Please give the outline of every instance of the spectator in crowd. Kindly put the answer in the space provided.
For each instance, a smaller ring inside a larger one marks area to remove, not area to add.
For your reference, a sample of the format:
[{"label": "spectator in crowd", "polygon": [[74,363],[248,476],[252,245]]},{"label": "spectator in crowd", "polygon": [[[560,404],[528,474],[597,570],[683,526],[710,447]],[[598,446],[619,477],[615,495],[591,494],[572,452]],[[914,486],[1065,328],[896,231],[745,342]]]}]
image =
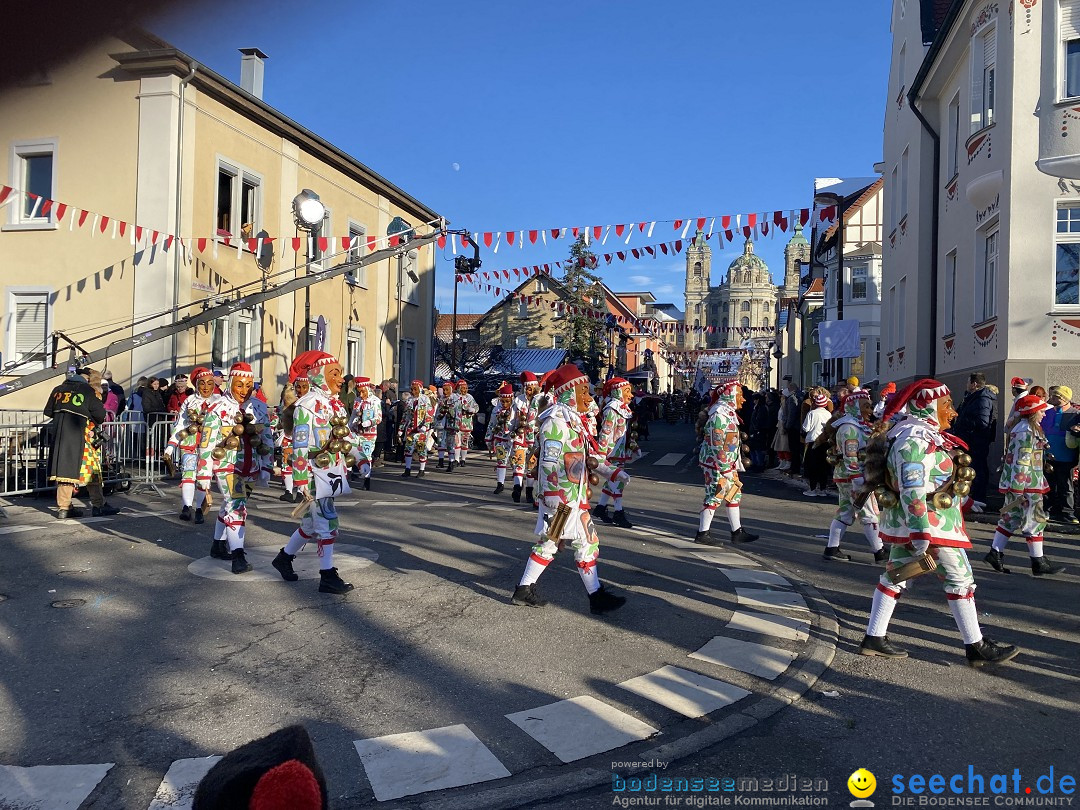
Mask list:
[{"label": "spectator in crowd", "polygon": [[153,437],[154,447],[162,451],[168,438],[164,433],[163,429],[159,429],[157,434],[153,434],[154,426],[168,420],[167,405],[165,398],[167,394],[168,383],[162,388],[161,379],[150,377],[146,386],[142,390],[142,406],[149,437]]},{"label": "spectator in crowd", "polygon": [[117,417],[125,411],[126,407],[126,396],[123,387],[113,381],[113,373],[109,370],[105,370],[102,375],[103,379],[108,382],[110,390],[117,398],[118,406]]},{"label": "spectator in crowd", "polygon": [[800,474],[802,453],[800,400],[798,387],[794,383],[789,375],[786,379],[786,389],[780,413],[780,421],[788,442],[789,462],[788,473],[793,476]]},{"label": "spectator in crowd", "polygon": [[873,411],[874,418],[880,420],[889,399],[892,395],[896,393],[896,386],[894,382],[889,382],[880,389],[878,401],[874,406]]},{"label": "spectator in crowd", "polygon": [[168,397],[166,405],[166,410],[170,413],[179,413],[182,409],[185,401],[195,391],[189,386],[187,375],[181,373],[176,376],[173,384],[168,393]]},{"label": "spectator in crowd", "polygon": [[218,368],[213,368],[213,376],[215,384],[216,394],[223,394],[226,389],[224,371]]},{"label": "spectator in crowd", "polygon": [[771,468],[776,466],[778,461],[773,445],[778,433],[778,422],[781,402],[779,392],[774,389],[769,389],[766,399],[768,413],[768,419],[766,433],[766,446],[768,455],[767,462],[767,467]]},{"label": "spectator in crowd", "polygon": [[827,406],[831,403],[827,389],[817,387],[810,392],[811,409],[807,413],[802,423],[801,428],[806,443],[805,473],[809,488],[802,494],[811,497],[827,497],[827,487],[831,479],[831,470],[826,460],[826,454],[829,449],[827,443],[814,444],[831,418],[831,412]]},{"label": "spectator in crowd", "polygon": [[759,472],[765,469],[767,465],[768,431],[770,426],[769,411],[765,395],[761,393],[752,394],[752,404],[749,416],[745,423],[748,427],[750,455],[753,472]]},{"label": "spectator in crowd", "polygon": [[108,381],[103,378],[101,382],[101,398],[103,402],[106,413],[106,420],[111,422],[116,420],[120,406],[120,401],[115,393],[112,391]]},{"label": "spectator in crowd", "polygon": [[1072,478],[1073,469],[1077,466],[1078,452],[1075,446],[1070,447],[1069,436],[1077,436],[1076,428],[1080,428],[1080,413],[1071,405],[1072,391],[1067,385],[1050,387],[1048,403],[1052,406],[1043,416],[1041,426],[1049,445],[1052,469],[1047,477],[1050,488],[1046,508],[1051,520],[1073,524],[1080,523],[1075,514],[1074,488]]},{"label": "spectator in crowd", "polygon": [[264,403],[268,405],[268,401],[264,390],[263,389],[261,381],[255,381],[254,384],[252,396]]},{"label": "spectator in crowd", "polygon": [[339,398],[350,414],[352,413],[353,406],[356,400],[357,394],[354,382],[354,375],[345,375],[343,384],[339,396]]},{"label": "spectator in crowd", "polygon": [[1012,396],[1012,402],[1009,413],[1010,419],[1016,402],[1019,398],[1028,394],[1028,390],[1033,384],[1033,380],[1026,378],[1016,376],[1011,379],[1010,384]]},{"label": "spectator in crowd", "polygon": [[959,408],[957,417],[949,432],[964,441],[968,446],[976,476],[972,484],[970,495],[973,500],[985,503],[989,478],[988,459],[990,447],[994,440],[997,428],[996,411],[996,395],[986,384],[985,377],[980,371],[970,374],[966,394]]}]

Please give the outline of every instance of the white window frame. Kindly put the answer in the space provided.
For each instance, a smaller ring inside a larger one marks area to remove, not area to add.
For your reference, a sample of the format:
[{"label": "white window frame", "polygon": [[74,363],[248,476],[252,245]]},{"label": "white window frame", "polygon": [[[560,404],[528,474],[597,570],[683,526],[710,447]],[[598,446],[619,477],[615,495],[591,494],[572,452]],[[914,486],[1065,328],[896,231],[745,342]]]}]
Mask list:
[{"label": "white window frame", "polygon": [[1058,72],[1059,78],[1058,101],[1063,101],[1080,97],[1080,79],[1077,83],[1076,92],[1070,95],[1068,91],[1068,47],[1070,43],[1075,43],[1080,47],[1080,0],[1058,0],[1057,19],[1058,23],[1058,43],[1057,54],[1060,64]]},{"label": "white window frame", "polygon": [[[565,349],[565,336],[562,334],[555,334],[552,338],[552,348],[558,350]],[[558,345],[561,343],[563,345]]]},{"label": "white window frame", "polygon": [[530,316],[528,304],[527,300],[523,298],[517,301],[518,306],[516,314],[516,318],[526,319]]},{"label": "white window frame", "polygon": [[905,147],[901,157],[900,166],[900,202],[899,200],[901,214],[900,216],[901,220],[907,217],[909,209],[908,197],[909,183],[908,185],[909,171],[909,147]]},{"label": "white window frame", "polygon": [[[262,228],[264,179],[261,173],[254,171],[231,159],[217,155],[216,164],[213,214],[214,218],[214,233],[218,236],[230,235],[232,238],[243,239],[253,238]],[[220,204],[220,187],[219,176],[223,173],[231,175],[235,181],[231,192],[230,207],[230,227],[226,229],[218,228],[218,220]],[[244,183],[249,183],[255,187],[254,206],[251,234],[247,236],[242,234],[242,203]],[[248,245],[244,244],[245,251]]]},{"label": "white window frame", "polygon": [[960,96],[958,92],[950,102],[948,109],[947,175],[946,182],[957,176],[959,169],[960,116]]},{"label": "white window frame", "polygon": [[354,377],[363,376],[364,364],[364,347],[365,335],[363,327],[351,327],[347,330],[346,337],[345,355],[346,361],[346,373]]},{"label": "white window frame", "polygon": [[945,257],[945,265],[943,299],[943,336],[955,335],[956,313],[956,299],[957,251],[954,247]]},{"label": "white window frame", "polygon": [[906,65],[906,41],[902,46],[898,58],[897,83],[897,94],[899,95],[906,87],[905,83]]},{"label": "white window frame", "polygon": [[887,304],[887,334],[889,347],[894,350],[897,348],[896,343],[896,286],[892,285],[888,291]]},{"label": "white window frame", "polygon": [[[849,278],[849,283],[847,300],[851,303],[859,303],[869,301],[870,270],[869,265],[863,264],[854,264],[846,267]],[[856,271],[861,271],[861,275],[857,277],[862,278],[863,288],[863,295],[857,297],[855,293]]]},{"label": "white window frame", "polygon": [[1051,309],[1055,312],[1074,314],[1080,311],[1080,292],[1078,292],[1078,300],[1076,304],[1062,304],[1057,302],[1057,246],[1065,244],[1080,245],[1080,232],[1075,233],[1067,231],[1063,233],[1057,233],[1057,221],[1058,211],[1065,209],[1076,211],[1080,214],[1080,201],[1059,199],[1055,203],[1054,232],[1054,278],[1051,287]]},{"label": "white window frame", "polygon": [[53,323],[52,292],[49,288],[37,286],[13,286],[7,288],[6,302],[5,335],[3,361],[4,365],[20,360],[16,357],[17,333],[18,326],[16,316],[19,299],[39,299],[45,305],[45,327],[43,331],[44,338],[41,349],[42,359],[38,361],[27,362],[16,369],[0,370],[5,375],[21,375],[45,369],[51,349],[49,342]]},{"label": "white window frame", "polygon": [[[52,159],[52,174],[48,200],[55,200],[57,196],[58,138],[54,138],[15,141],[12,145],[10,153],[10,186],[22,192],[28,192],[26,181],[26,158],[49,154]],[[8,204],[8,220],[2,229],[7,230],[56,230],[57,223],[52,209],[44,216],[39,213],[43,202],[37,206],[39,212],[37,216],[29,217],[25,209],[28,201],[20,192],[17,199]],[[34,204],[30,204],[33,211]]]},{"label": "white window frame", "polygon": [[891,181],[889,184],[889,225],[890,233],[895,231],[899,220],[897,200],[899,184],[899,164],[895,164],[891,173]]},{"label": "white window frame", "polygon": [[521,350],[528,348],[528,335],[516,335],[514,339],[514,350]]},{"label": "white window frame", "polygon": [[977,264],[974,274],[974,312],[976,324],[983,323],[996,317],[998,313],[998,282],[1001,251],[999,221],[996,219],[977,231],[977,248],[975,252]]},{"label": "white window frame", "polygon": [[[367,232],[366,226],[354,220],[348,219],[348,234],[350,241],[350,247],[347,253],[348,261],[358,261],[363,258]],[[367,289],[367,268],[362,266],[346,275],[346,281],[351,285]],[[353,247],[353,239],[356,239],[356,243]]]},{"label": "white window frame", "polygon": [[549,288],[546,279],[538,278],[535,281],[535,293],[540,294],[549,293]]},{"label": "white window frame", "polygon": [[996,23],[986,27],[972,38],[970,51],[971,83],[971,135],[994,123],[996,100],[998,94],[996,72]]},{"label": "white window frame", "polygon": [[898,333],[897,335],[898,349],[905,348],[906,342],[906,293],[907,279],[905,275],[899,281],[897,287],[897,316]]},{"label": "white window frame", "polygon": [[412,339],[403,338],[399,340],[399,355],[398,362],[401,379],[411,381],[416,378],[416,341]]},{"label": "white window frame", "polygon": [[811,378],[814,382],[815,385],[822,381],[823,365],[822,361],[816,361],[811,364]]}]

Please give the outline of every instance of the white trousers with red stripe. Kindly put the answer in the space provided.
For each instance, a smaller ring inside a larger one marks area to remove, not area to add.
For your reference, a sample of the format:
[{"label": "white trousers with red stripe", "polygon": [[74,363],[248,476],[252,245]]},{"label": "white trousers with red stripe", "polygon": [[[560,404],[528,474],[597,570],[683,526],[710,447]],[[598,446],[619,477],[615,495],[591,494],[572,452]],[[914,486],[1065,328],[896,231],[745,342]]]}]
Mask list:
[{"label": "white trousers with red stripe", "polygon": [[[574,551],[578,572],[588,592],[593,593],[600,587],[596,565],[599,554],[599,540],[587,511],[581,517],[585,530],[585,538],[571,540],[570,544]],[[534,584],[554,558],[559,549],[558,543],[542,534],[540,542],[534,545],[519,585],[527,585]]]}]

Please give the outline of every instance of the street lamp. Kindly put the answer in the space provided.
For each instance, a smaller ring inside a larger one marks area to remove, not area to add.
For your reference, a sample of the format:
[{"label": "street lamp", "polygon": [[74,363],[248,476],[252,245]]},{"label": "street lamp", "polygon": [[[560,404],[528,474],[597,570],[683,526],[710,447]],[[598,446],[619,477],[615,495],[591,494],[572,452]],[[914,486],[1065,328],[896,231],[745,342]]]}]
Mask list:
[{"label": "street lamp", "polygon": [[[312,257],[311,239],[318,235],[325,217],[325,207],[321,202],[319,195],[309,189],[302,189],[300,193],[292,200],[292,208],[294,221],[298,229],[307,233],[309,237],[306,252],[306,272],[310,274],[310,266]],[[310,285],[305,290],[305,323],[303,337],[303,346],[305,351],[310,350]]]}]

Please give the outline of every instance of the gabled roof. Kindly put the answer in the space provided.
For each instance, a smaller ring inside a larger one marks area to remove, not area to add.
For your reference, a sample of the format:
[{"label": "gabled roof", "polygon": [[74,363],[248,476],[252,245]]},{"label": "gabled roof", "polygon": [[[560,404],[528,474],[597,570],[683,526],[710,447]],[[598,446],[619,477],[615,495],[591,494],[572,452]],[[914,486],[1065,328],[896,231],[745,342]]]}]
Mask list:
[{"label": "gabled roof", "polygon": [[[438,339],[449,341],[454,328],[454,314],[440,314],[437,319],[435,329],[435,334]],[[481,314],[472,314],[458,313],[456,317],[457,323],[457,330],[459,333],[473,328],[482,316]]]},{"label": "gabled roof", "polygon": [[824,280],[821,278],[816,278],[811,281],[810,287],[805,292],[803,296],[804,297],[816,294],[824,294]]},{"label": "gabled roof", "polygon": [[[843,213],[843,219],[845,223],[857,214],[861,207],[883,187],[884,178],[879,176],[876,180],[846,196],[841,203],[841,209]],[[838,224],[834,224],[827,229],[821,239],[822,248],[835,236],[838,230]]]}]

